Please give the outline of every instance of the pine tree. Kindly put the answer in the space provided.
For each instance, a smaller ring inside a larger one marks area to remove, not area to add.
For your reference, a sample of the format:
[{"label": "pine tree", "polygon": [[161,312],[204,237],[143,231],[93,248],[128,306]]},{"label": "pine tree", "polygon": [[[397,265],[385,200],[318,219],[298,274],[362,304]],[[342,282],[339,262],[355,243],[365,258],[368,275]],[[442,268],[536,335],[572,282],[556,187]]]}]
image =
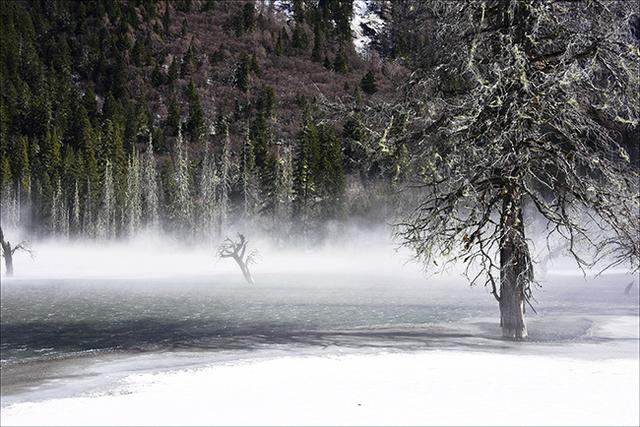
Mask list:
[{"label": "pine tree", "polygon": [[129,158],[127,168],[127,185],[125,195],[125,213],[124,218],[128,235],[133,236],[139,231],[142,221],[142,205],[141,170],[137,150],[133,149]]},{"label": "pine tree", "polygon": [[247,55],[243,53],[239,62],[236,68],[235,75],[235,83],[238,88],[243,92],[247,92],[249,88],[250,59]]},{"label": "pine tree", "polygon": [[314,62],[318,62],[318,63],[322,61],[322,35],[319,20],[314,25],[314,40],[311,58]]},{"label": "pine tree", "polygon": [[161,68],[159,64],[156,62],[153,69],[151,74],[151,78],[152,84],[156,87],[162,86],[165,82],[166,77]]},{"label": "pine tree", "polygon": [[31,171],[29,157],[29,142],[26,136],[21,136],[17,142],[17,149],[14,151],[15,155],[12,169],[17,172],[16,177],[18,178],[20,195],[21,199],[30,197],[31,191]]},{"label": "pine tree", "polygon": [[115,217],[114,224],[118,226],[113,229],[119,231],[119,226],[124,223],[125,194],[127,183],[127,162],[124,147],[124,130],[122,124],[106,119],[102,148],[101,158],[101,162],[104,166],[107,160],[110,162],[112,179]]},{"label": "pine tree", "polygon": [[260,172],[260,193],[261,203],[260,210],[261,216],[265,218],[268,222],[270,230],[275,225],[276,219],[275,217],[277,204],[278,165],[278,160],[274,152],[268,152]]},{"label": "pine tree", "polygon": [[169,0],[165,0],[165,10],[163,16],[162,22],[163,22],[164,33],[165,37],[169,37],[170,36],[170,32],[171,18],[170,13]]},{"label": "pine tree", "polygon": [[257,77],[261,77],[262,75],[262,71],[257,61],[257,59],[255,53],[252,53],[249,64],[249,71],[254,73]]},{"label": "pine tree", "polygon": [[8,157],[3,153],[0,159],[0,192],[2,201],[8,200],[12,194],[13,182],[13,178],[9,161]]},{"label": "pine tree", "polygon": [[285,37],[287,37],[288,39],[286,31],[283,27],[280,32],[279,32],[277,36],[276,41],[274,48],[274,53],[278,56],[282,55],[284,53],[285,47]]},{"label": "pine tree", "polygon": [[303,50],[307,49],[309,44],[308,37],[305,30],[301,24],[296,24],[293,32],[291,41],[291,45],[294,49]]},{"label": "pine tree", "polygon": [[193,73],[195,70],[195,55],[193,49],[193,45],[194,44],[190,43],[185,54],[182,59],[180,71],[180,77],[183,78],[193,75]]},{"label": "pine tree", "polygon": [[255,27],[256,20],[255,13],[255,7],[252,2],[248,2],[243,5],[242,11],[242,19],[244,31],[251,32]]},{"label": "pine tree", "polygon": [[51,231],[58,236],[69,237],[69,213],[67,207],[66,196],[62,187],[61,179],[57,177],[53,194],[51,221]]},{"label": "pine tree", "polygon": [[232,166],[231,151],[231,146],[228,125],[227,123],[224,124],[223,139],[223,145],[220,172],[220,180],[218,204],[219,221],[218,222],[218,235],[222,235],[226,230],[228,223],[228,217],[230,205],[231,179],[231,170]]},{"label": "pine tree", "polygon": [[363,92],[369,95],[373,94],[377,91],[377,87],[375,81],[375,77],[372,71],[370,69],[362,78],[360,83],[360,87],[361,87]]},{"label": "pine tree", "polygon": [[152,134],[150,133],[146,151],[143,159],[142,172],[142,194],[144,205],[143,212],[146,226],[155,230],[159,227],[160,208],[159,197],[158,178],[156,168],[156,160],[154,155]]},{"label": "pine tree", "polygon": [[200,198],[200,226],[202,234],[209,242],[220,237],[217,233],[218,203],[217,195],[220,182],[212,144],[207,142],[201,170],[199,190]]},{"label": "pine tree", "polygon": [[10,223],[15,226],[17,222],[15,207],[15,201],[13,187],[13,178],[10,164],[8,156],[3,152],[0,158],[0,205],[3,209],[0,209],[0,220],[4,224]]},{"label": "pine tree", "polygon": [[328,217],[336,217],[340,215],[342,207],[342,196],[344,191],[345,181],[341,145],[336,135],[335,128],[331,125],[324,125],[320,131],[321,149],[324,154],[322,160],[322,172],[321,176],[322,184],[322,191],[326,199],[324,203],[325,207],[325,212]]},{"label": "pine tree", "polygon": [[198,143],[202,142],[203,136],[204,138],[205,126],[204,113],[201,106],[199,96],[192,80],[188,88],[189,109],[188,128],[192,141]]},{"label": "pine tree", "polygon": [[72,205],[71,210],[70,226],[70,230],[74,233],[79,233],[81,224],[80,219],[81,206],[80,197],[80,192],[78,179],[77,178],[74,185]]},{"label": "pine tree", "polygon": [[182,118],[180,109],[175,97],[171,96],[168,101],[168,113],[166,123],[167,126],[171,131],[174,135],[177,135],[177,131],[181,124]]},{"label": "pine tree", "polygon": [[180,229],[185,235],[192,230],[193,220],[193,202],[191,192],[191,177],[188,156],[187,147],[182,137],[181,125],[178,128],[178,138],[176,146],[176,152],[177,163],[175,173],[175,196],[173,210],[175,218]]},{"label": "pine tree", "polygon": [[178,78],[180,74],[180,66],[178,62],[177,57],[174,56],[170,64],[168,72],[168,80],[170,83],[175,82]]},{"label": "pine tree", "polygon": [[90,82],[87,86],[87,88],[82,98],[82,102],[88,115],[94,126],[97,122],[98,114],[97,95],[96,95],[93,82]]},{"label": "pine tree", "polygon": [[280,233],[280,237],[287,237],[291,227],[292,209],[292,203],[294,199],[294,185],[293,162],[293,154],[290,147],[284,147],[284,151],[278,157],[278,169],[275,195],[276,199],[275,216],[279,225]]},{"label": "pine tree", "polygon": [[318,141],[318,134],[317,129],[309,111],[306,111],[302,130],[298,139],[298,143],[295,158],[293,181],[294,202],[293,205],[293,214],[302,229],[301,232],[305,235],[308,222],[310,218],[310,214],[315,195],[315,187],[314,176],[315,162],[319,156]]},{"label": "pine tree", "polygon": [[210,55],[210,59],[209,61],[211,65],[215,65],[219,64],[223,62],[225,57],[225,53],[224,49],[222,45],[220,45],[216,51]]},{"label": "pine tree", "polygon": [[114,238],[116,234],[116,205],[114,184],[112,170],[111,161],[107,160],[105,164],[104,171],[102,189],[102,198],[98,216],[97,235],[99,238],[106,239]]},{"label": "pine tree", "polygon": [[249,222],[254,220],[257,213],[257,208],[259,204],[259,189],[255,156],[254,148],[248,130],[243,144],[242,171],[243,199],[243,206],[245,221]]},{"label": "pine tree", "polygon": [[270,125],[265,111],[262,110],[258,111],[252,128],[251,135],[256,162],[257,167],[260,169],[265,165],[267,155],[269,151],[272,142]]},{"label": "pine tree", "polygon": [[336,54],[334,61],[333,66],[334,71],[339,73],[346,74],[349,70],[349,63],[348,58],[345,51],[342,45]]}]

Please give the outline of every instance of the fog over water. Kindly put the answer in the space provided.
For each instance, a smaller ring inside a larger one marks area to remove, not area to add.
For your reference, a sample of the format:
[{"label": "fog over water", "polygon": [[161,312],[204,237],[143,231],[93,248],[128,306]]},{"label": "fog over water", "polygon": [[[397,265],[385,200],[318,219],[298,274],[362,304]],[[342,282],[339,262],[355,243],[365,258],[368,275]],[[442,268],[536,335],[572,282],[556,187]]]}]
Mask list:
[{"label": "fog over water", "polygon": [[[186,363],[179,355],[198,353],[212,359],[244,357],[251,352],[338,349],[353,351],[443,349],[450,348],[486,351],[544,352],[550,346],[557,355],[569,344],[594,346],[579,357],[637,357],[638,298],[637,285],[628,296],[623,291],[633,277],[620,270],[600,277],[584,277],[563,260],[553,261],[535,294],[537,315],[528,309],[530,340],[522,346],[501,340],[497,303],[485,288],[468,286],[468,282],[455,270],[428,276],[420,265],[410,261],[410,253],[394,244],[386,231],[379,231],[344,233],[342,239],[309,247],[288,247],[249,237],[250,247],[260,250],[261,261],[252,267],[256,285],[247,285],[233,260],[215,258],[215,245],[190,245],[164,237],[150,235],[120,242],[76,242],[49,240],[32,242],[36,257],[18,253],[14,260],[16,277],[2,279],[0,342],[4,402],[15,402],[28,385],[77,375],[76,368],[86,361],[115,356],[137,357],[140,364],[136,369],[165,366],[169,360]],[[75,360],[74,364],[55,365],[65,360]],[[111,375],[119,368],[110,365]]]}]

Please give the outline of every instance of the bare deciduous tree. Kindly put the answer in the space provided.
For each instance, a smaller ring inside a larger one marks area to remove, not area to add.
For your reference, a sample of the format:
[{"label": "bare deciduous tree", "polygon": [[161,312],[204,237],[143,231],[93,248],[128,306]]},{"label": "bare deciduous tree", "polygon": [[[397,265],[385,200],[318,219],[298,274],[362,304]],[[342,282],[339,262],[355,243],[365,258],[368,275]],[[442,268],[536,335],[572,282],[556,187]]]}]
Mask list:
[{"label": "bare deciduous tree", "polygon": [[600,264],[602,268],[629,264],[636,271],[640,260],[638,170],[622,143],[621,133],[639,128],[639,44],[630,27],[635,12],[634,2],[517,0],[492,0],[473,2],[433,0],[428,3],[433,17],[433,59],[415,76],[409,89],[412,133],[406,139],[411,146],[418,184],[427,194],[397,231],[405,244],[415,249],[415,256],[429,266],[443,257],[449,263],[464,262],[471,283],[484,282],[499,303],[503,336],[515,339],[526,338],[525,305],[530,301],[534,281],[530,243],[525,232],[530,214],[542,217],[547,225],[547,240],[561,238],[569,242],[566,250],[583,270]]},{"label": "bare deciduous tree", "polygon": [[13,276],[13,256],[16,251],[23,251],[29,253],[33,258],[33,252],[29,246],[27,241],[22,241],[13,248],[9,240],[5,241],[2,229],[0,226],[0,244],[2,251],[2,255],[5,260],[6,276],[10,277]]},{"label": "bare deciduous tree", "polygon": [[249,265],[253,264],[257,261],[258,253],[255,249],[248,253],[246,252],[248,243],[248,241],[243,234],[238,233],[238,240],[236,241],[228,237],[221,244],[218,249],[218,256],[221,258],[233,258],[240,268],[246,281],[250,284],[255,284],[249,269]]}]

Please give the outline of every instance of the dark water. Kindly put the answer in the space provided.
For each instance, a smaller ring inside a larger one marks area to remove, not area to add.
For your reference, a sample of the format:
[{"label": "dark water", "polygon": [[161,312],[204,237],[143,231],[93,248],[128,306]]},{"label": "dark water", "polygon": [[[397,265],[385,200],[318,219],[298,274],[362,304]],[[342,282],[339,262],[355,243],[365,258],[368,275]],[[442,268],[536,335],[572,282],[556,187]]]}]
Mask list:
[{"label": "dark water", "polygon": [[[497,304],[485,289],[453,284],[449,286],[424,279],[411,281],[389,277],[339,277],[327,275],[314,277],[266,276],[256,286],[248,286],[233,278],[174,280],[89,280],[7,281],[1,286],[0,357],[4,366],[21,361],[73,356],[89,352],[146,352],[187,349],[225,350],[250,349],[272,344],[325,346],[334,344],[352,346],[435,345],[502,346],[497,325]],[[538,292],[537,316],[532,314],[531,339],[546,342],[588,339],[593,315],[638,315],[637,286],[629,297],[622,293],[629,276],[610,276],[585,282],[581,277],[558,277],[552,283]]]}]

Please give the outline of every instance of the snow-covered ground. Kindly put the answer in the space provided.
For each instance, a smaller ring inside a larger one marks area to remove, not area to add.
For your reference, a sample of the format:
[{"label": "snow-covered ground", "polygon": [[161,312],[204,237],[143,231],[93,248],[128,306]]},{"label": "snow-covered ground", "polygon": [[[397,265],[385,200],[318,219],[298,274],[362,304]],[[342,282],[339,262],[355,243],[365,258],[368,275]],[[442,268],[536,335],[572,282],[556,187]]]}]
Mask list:
[{"label": "snow-covered ground", "polygon": [[129,376],[117,388],[89,396],[16,404],[2,409],[1,425],[344,425],[639,425],[639,371],[637,359],[586,360],[574,358],[458,351],[431,351],[410,353],[362,354],[335,356],[285,357],[250,362],[225,364],[158,374],[137,374]]}]

